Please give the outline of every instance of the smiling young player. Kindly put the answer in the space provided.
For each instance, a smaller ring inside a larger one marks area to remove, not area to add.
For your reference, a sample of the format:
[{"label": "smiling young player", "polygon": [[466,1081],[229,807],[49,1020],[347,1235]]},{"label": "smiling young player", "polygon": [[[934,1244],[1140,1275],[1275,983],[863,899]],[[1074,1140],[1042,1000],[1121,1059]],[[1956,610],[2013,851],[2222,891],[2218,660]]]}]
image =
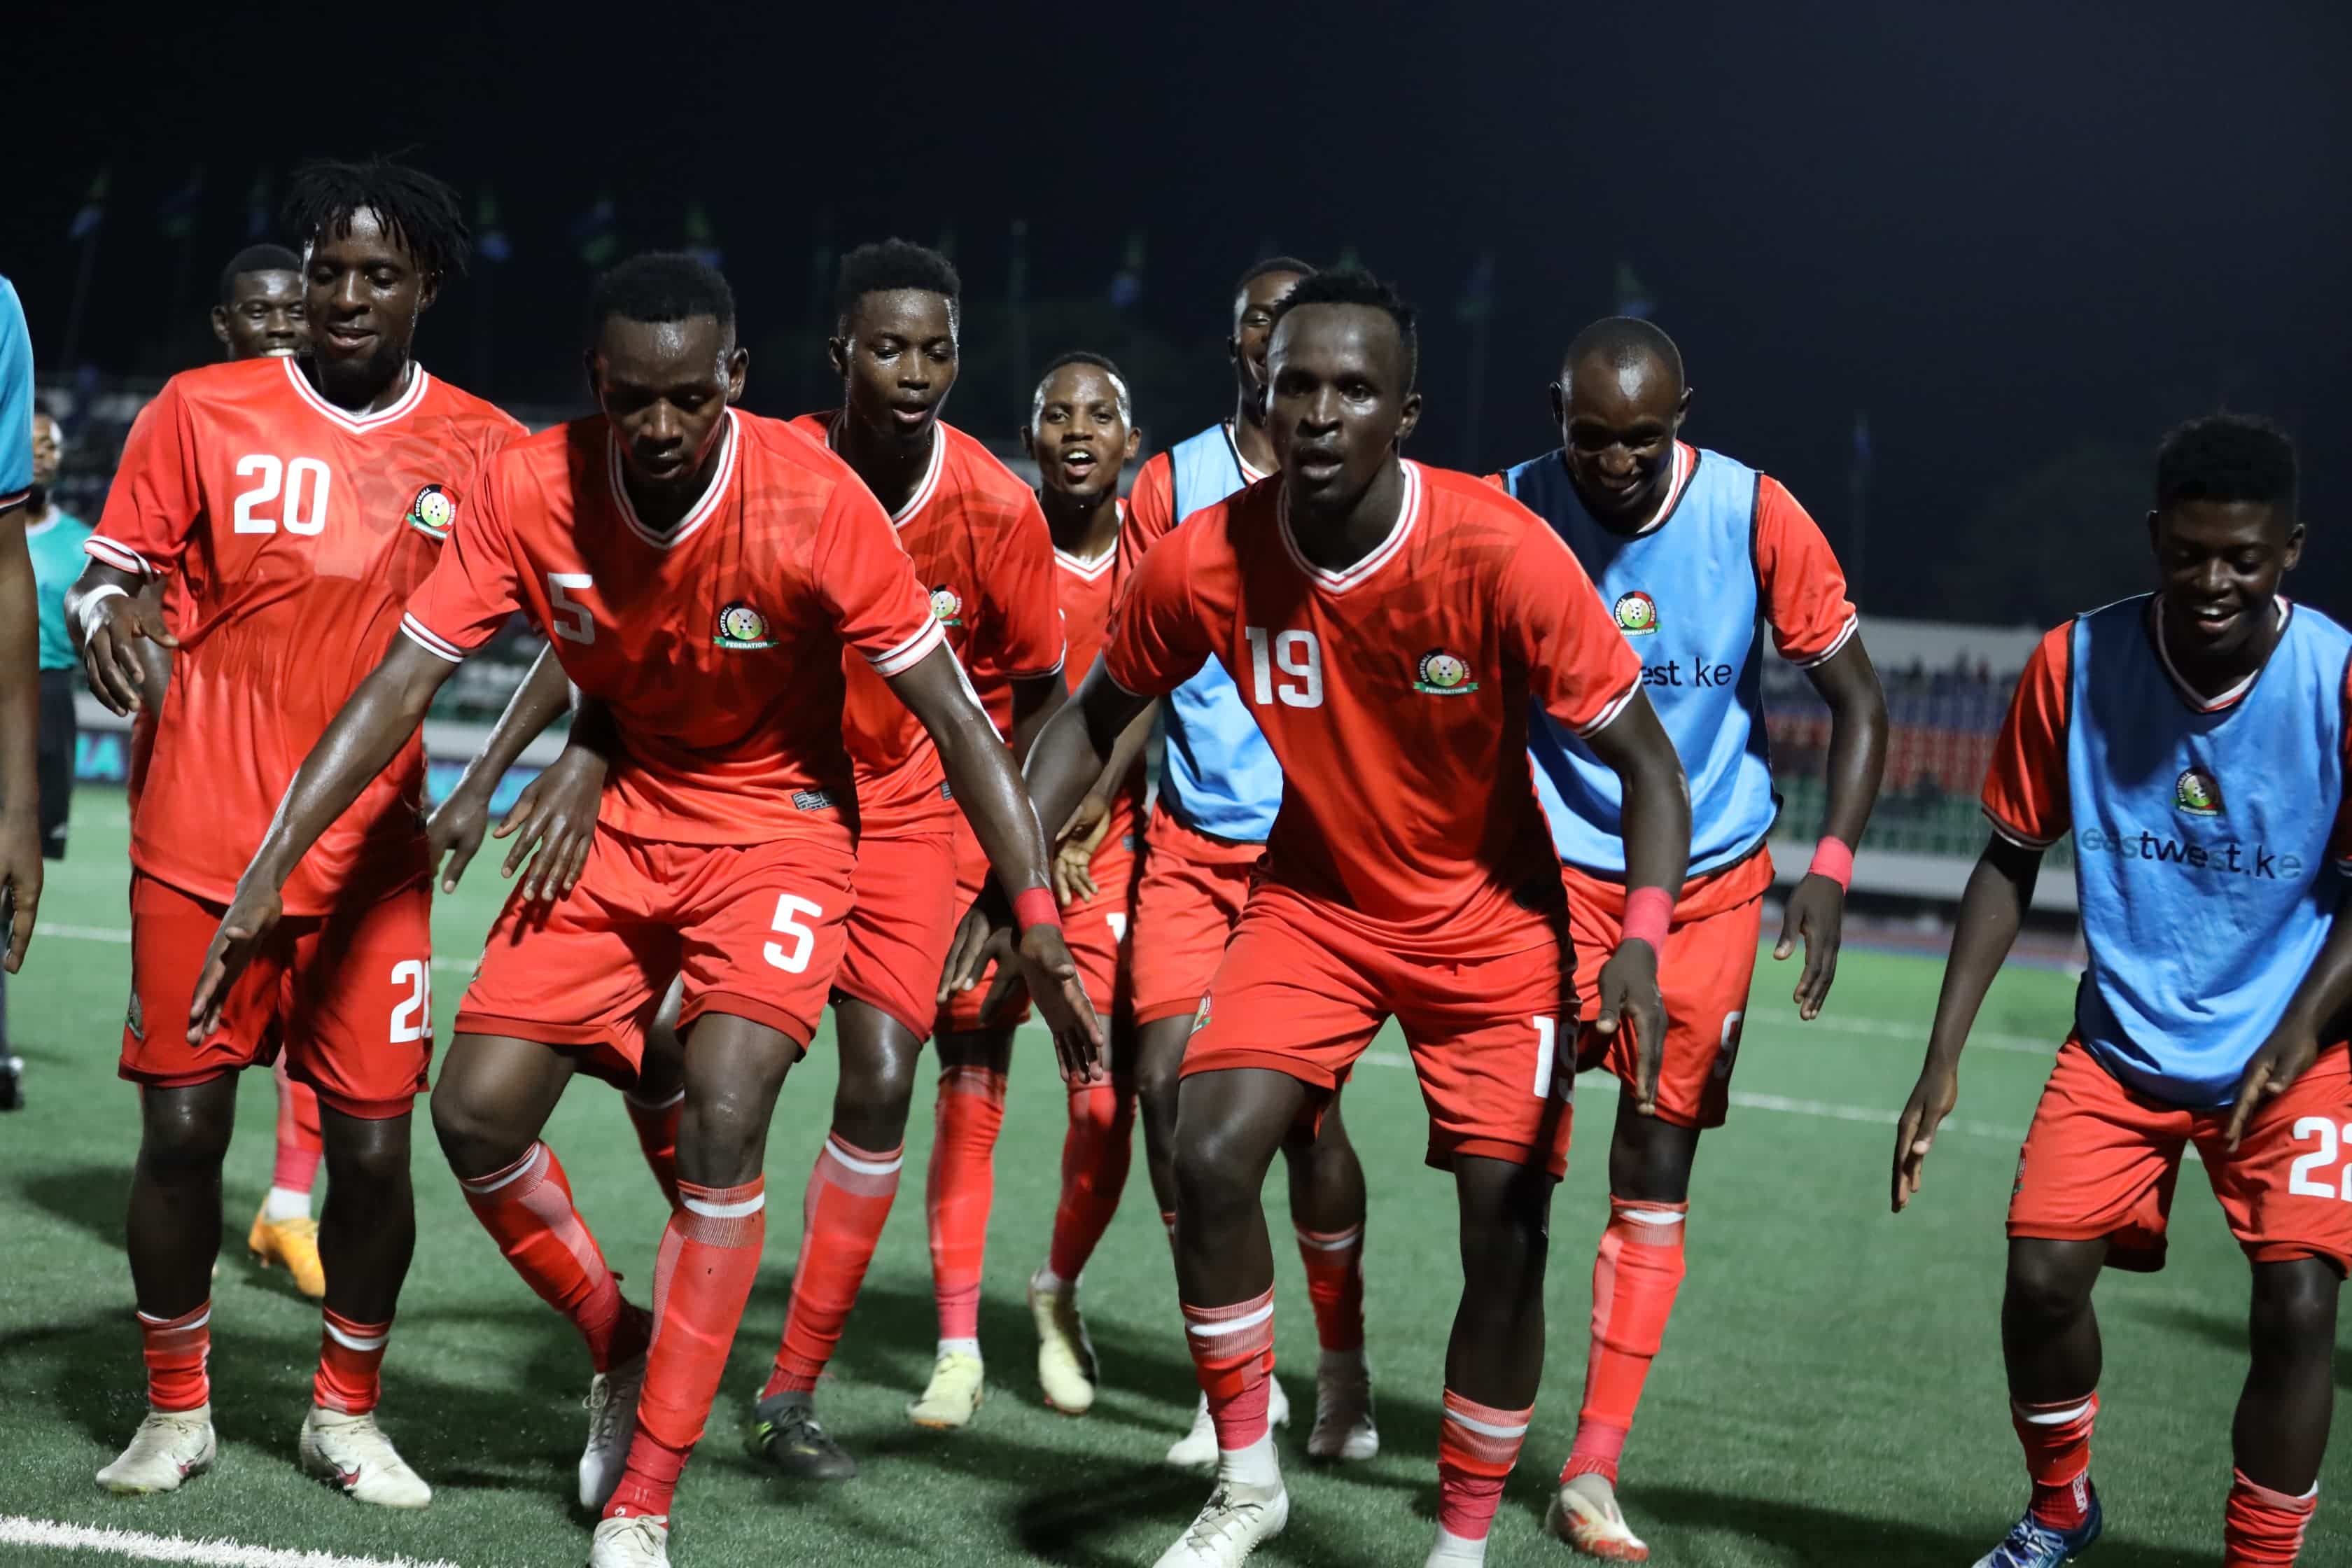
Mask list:
[{"label": "smiling young player", "polygon": [[2295,455],[2287,437],[2261,421],[2223,414],[2177,428],[2159,449],[2149,530],[2158,588],[2076,617],[2042,638],[2021,679],[1984,787],[1992,834],[1963,896],[1924,1068],[1898,1126],[1892,1184],[1897,1212],[1916,1194],[1937,1128],[1958,1102],[1958,1061],[1980,1004],[2017,934],[2045,851],[2071,831],[2088,959],[2074,1021],[2026,1137],[2009,1207],[2009,1268],[2000,1323],[2012,1415],[2032,1489],[2026,1513],[1977,1568],[2056,1568],[2096,1542],[2105,1521],[2088,1467],[2103,1352],[2091,1296],[2101,1268],[2160,1269],[2173,1186],[2190,1143],[2251,1268],[2250,1367],[2231,1436],[2235,1466],[2223,1520],[2226,1568],[2279,1568],[2294,1563],[2313,1517],[2330,1422],[2338,1294],[2352,1255],[2352,1074],[2343,1010],[2352,999],[2352,923],[2340,917],[2352,836],[2345,779],[2352,742],[2352,633],[2277,591],[2303,552]]}]

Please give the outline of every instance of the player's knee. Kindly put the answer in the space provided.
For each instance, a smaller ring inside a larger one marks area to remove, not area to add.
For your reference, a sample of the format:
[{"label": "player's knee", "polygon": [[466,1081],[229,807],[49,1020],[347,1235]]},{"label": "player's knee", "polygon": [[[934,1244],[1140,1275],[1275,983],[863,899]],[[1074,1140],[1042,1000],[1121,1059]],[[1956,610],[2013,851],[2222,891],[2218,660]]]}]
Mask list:
[{"label": "player's knee", "polygon": [[335,1117],[324,1140],[331,1188],[353,1188],[370,1194],[392,1194],[406,1189],[410,1170],[409,1122],[406,1117],[376,1120]]},{"label": "player's knee", "polygon": [[2087,1304],[2095,1274],[2088,1275],[2053,1249],[2019,1247],[2011,1250],[2002,1312],[2011,1322],[2028,1329],[2063,1326],[2076,1318]]},{"label": "player's knee", "polygon": [[2315,1351],[2325,1356],[2333,1352],[2341,1282],[2331,1267],[2320,1260],[2305,1258],[2288,1264],[2258,1267],[2251,1312],[2251,1339],[2255,1345],[2276,1344],[2292,1355]]},{"label": "player's knee", "polygon": [[208,1176],[217,1169],[228,1147],[233,1123],[228,1106],[218,1102],[214,1096],[189,1091],[150,1090],[142,1097],[142,1160],[151,1175],[167,1180]]},{"label": "player's knee", "polygon": [[491,1107],[445,1088],[429,1098],[433,1129],[446,1161],[460,1179],[481,1177],[514,1163],[533,1141],[505,1127]]},{"label": "player's knee", "polygon": [[1243,1141],[1230,1126],[1195,1125],[1180,1122],[1174,1150],[1174,1165],[1181,1209],[1213,1225],[1224,1216],[1244,1214],[1258,1201],[1265,1163],[1258,1151],[1243,1147]]}]

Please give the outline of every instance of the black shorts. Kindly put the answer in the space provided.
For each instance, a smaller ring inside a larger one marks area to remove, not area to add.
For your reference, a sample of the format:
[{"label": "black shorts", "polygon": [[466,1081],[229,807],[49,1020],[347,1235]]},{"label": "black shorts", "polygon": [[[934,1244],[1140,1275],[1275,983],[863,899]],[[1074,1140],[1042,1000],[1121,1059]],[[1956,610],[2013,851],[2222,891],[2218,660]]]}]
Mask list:
[{"label": "black shorts", "polygon": [[37,773],[42,855],[47,859],[62,859],[66,853],[77,748],[75,695],[81,675],[78,669],[43,669],[39,675],[39,700]]}]

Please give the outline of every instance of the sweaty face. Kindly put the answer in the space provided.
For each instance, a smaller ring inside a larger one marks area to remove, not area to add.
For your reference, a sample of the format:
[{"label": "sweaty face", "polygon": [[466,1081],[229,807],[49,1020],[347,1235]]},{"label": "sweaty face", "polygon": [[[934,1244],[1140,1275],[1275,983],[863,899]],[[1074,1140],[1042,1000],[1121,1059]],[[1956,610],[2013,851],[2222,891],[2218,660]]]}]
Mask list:
[{"label": "sweaty face", "polygon": [[2160,606],[2168,645],[2203,658],[2227,660],[2266,634],[2281,577],[2299,561],[2304,531],[2283,507],[2266,501],[2179,500],[2150,515],[2150,531],[2162,582]]},{"label": "sweaty face", "polygon": [[351,215],[348,232],[339,236],[330,230],[318,236],[306,254],[304,306],[315,356],[322,374],[330,369],[388,368],[407,357],[418,315],[432,300],[436,283],[421,271],[404,246],[388,234],[375,212],[363,208]]},{"label": "sweaty face", "polygon": [[1397,326],[1382,310],[1359,305],[1313,304],[1285,313],[1273,333],[1266,358],[1270,377],[1266,427],[1283,472],[1286,495],[1294,505],[1326,516],[1350,508],[1380,474],[1417,417],[1419,400],[1405,383],[1405,353]]},{"label": "sweaty face", "polygon": [[36,413],[32,426],[32,459],[33,483],[36,488],[45,489],[54,484],[60,466],[62,446],[59,430],[54,419],[47,414]]},{"label": "sweaty face", "polygon": [[861,297],[844,321],[844,334],[831,342],[835,366],[845,375],[848,414],[869,431],[899,443],[928,442],[940,407],[955,382],[959,365],[955,307],[946,296],[925,289],[906,289],[874,292]]},{"label": "sweaty face", "polygon": [[1253,279],[1234,297],[1233,331],[1229,345],[1231,354],[1261,393],[1267,384],[1266,356],[1272,331],[1274,306],[1299,281],[1301,274],[1285,271],[1269,273]]},{"label": "sweaty face", "polygon": [[680,321],[640,322],[615,316],[605,320],[591,354],[592,383],[600,406],[621,439],[625,465],[635,477],[656,487],[677,483],[697,473],[723,435],[725,408],[740,394],[746,356],[735,347],[733,331],[707,315]]},{"label": "sweaty face", "polygon": [[1121,412],[1119,390],[1109,374],[1098,366],[1081,363],[1057,367],[1041,384],[1029,444],[1045,488],[1091,503],[1116,489],[1122,468],[1135,448],[1137,438]]},{"label": "sweaty face", "polygon": [[1655,356],[1643,353],[1628,365],[1612,364],[1610,355],[1594,353],[1570,368],[1556,387],[1567,465],[1585,506],[1601,521],[1637,523],[1646,520],[1672,481],[1673,450],[1685,400],[1685,387]]},{"label": "sweaty face", "polygon": [[231,360],[291,356],[304,348],[307,337],[303,277],[290,270],[274,269],[237,274],[233,279],[231,301],[214,310],[215,333],[224,344]]}]

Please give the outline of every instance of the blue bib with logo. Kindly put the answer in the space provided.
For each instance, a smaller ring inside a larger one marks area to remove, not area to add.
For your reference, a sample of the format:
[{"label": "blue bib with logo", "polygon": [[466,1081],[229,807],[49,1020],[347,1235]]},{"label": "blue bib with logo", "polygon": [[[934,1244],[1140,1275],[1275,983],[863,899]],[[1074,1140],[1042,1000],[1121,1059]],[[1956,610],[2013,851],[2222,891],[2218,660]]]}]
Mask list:
[{"label": "blue bib with logo", "polygon": [[[1644,690],[1676,749],[1687,776],[1694,821],[1689,870],[1694,876],[1738,862],[1762,842],[1777,814],[1761,703],[1759,592],[1755,562],[1756,471],[1712,451],[1694,449],[1694,466],[1684,490],[1664,520],[1638,537],[1613,532],[1593,521],[1576,494],[1561,453],[1557,449],[1507,471],[1509,492],[1550,524],[1582,564],[1643,666]],[[1560,859],[1578,869],[1614,879],[1625,875],[1618,775],[1538,705],[1528,727],[1536,783]]]},{"label": "blue bib with logo", "polygon": [[2249,690],[2227,710],[2197,712],[2165,668],[2153,644],[2147,595],[2077,617],[2071,633],[2067,776],[2076,847],[2076,873],[2089,963],[2078,991],[2075,1026],[2084,1044],[2124,1083],[2170,1103],[2205,1108],[2228,1103],[2248,1061],[2275,1026],[2326,940],[2341,900],[2341,880],[2328,860],[2329,840],[2343,795],[2344,699],[2352,634],[2307,606],[2294,605],[2280,641]]}]

